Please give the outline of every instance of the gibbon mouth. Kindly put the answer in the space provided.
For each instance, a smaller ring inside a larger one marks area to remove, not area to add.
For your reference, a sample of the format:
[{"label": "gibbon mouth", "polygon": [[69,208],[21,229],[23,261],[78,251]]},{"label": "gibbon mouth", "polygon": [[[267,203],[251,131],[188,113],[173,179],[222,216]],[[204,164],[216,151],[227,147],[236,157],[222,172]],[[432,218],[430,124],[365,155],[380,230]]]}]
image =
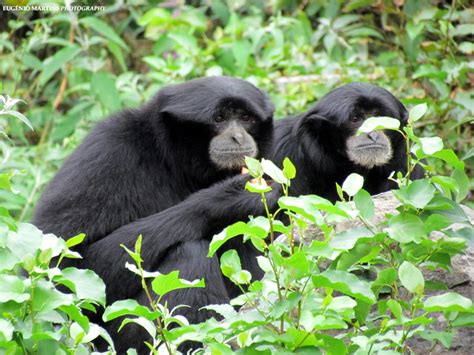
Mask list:
[{"label": "gibbon mouth", "polygon": [[255,152],[255,150],[251,148],[246,148],[248,149],[222,149],[224,150],[218,149],[213,150],[214,153],[223,154],[240,154],[244,155],[249,154],[254,154]]},{"label": "gibbon mouth", "polygon": [[387,147],[387,145],[383,144],[362,144],[357,146],[356,145],[355,149],[386,149]]}]

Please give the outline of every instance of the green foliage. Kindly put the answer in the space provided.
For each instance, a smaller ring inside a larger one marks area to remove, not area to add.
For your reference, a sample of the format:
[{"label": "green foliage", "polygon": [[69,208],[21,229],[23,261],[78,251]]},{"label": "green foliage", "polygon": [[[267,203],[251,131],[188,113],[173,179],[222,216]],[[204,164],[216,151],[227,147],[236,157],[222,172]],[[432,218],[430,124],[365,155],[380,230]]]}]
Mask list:
[{"label": "green foliage", "polygon": [[[2,207],[0,224],[0,349],[8,349],[8,354],[27,353],[54,353],[58,352],[70,354],[89,352],[93,349],[89,343],[97,337],[102,337],[113,347],[112,341],[106,331],[97,325],[90,322],[83,312],[85,310],[94,310],[96,306],[105,306],[105,285],[97,275],[89,270],[81,270],[71,267],[60,270],[59,265],[63,258],[79,258],[79,254],[68,249],[83,240],[83,235],[75,237],[68,242],[51,234],[44,234],[31,224],[17,223],[11,218],[7,210]],[[8,183],[11,176],[1,173],[0,180]],[[1,189],[9,189],[9,185],[3,182]],[[60,284],[65,286],[68,292],[59,288]]]},{"label": "green foliage", "polygon": [[[104,319],[109,320],[125,315],[137,317],[124,319],[122,326],[131,322],[141,325],[155,340],[149,347],[155,352],[165,348],[174,351],[181,342],[187,340],[202,341],[204,353],[230,353],[238,349],[243,352],[267,350],[271,353],[290,353],[304,351],[339,354],[383,352],[402,353],[408,351],[408,340],[416,336],[450,348],[453,336],[452,327],[472,325],[473,305],[471,300],[457,293],[443,291],[435,295],[428,291],[434,280],[425,280],[424,270],[449,269],[453,256],[462,252],[472,240],[466,236],[473,233],[474,228],[450,192],[463,190],[466,179],[453,179],[447,191],[441,188],[442,175],[415,181],[409,181],[409,173],[420,161],[416,155],[409,158],[407,175],[397,174],[398,189],[392,192],[400,203],[395,214],[373,223],[374,205],[371,197],[363,188],[364,178],[357,174],[348,175],[341,188],[341,201],[334,203],[317,196],[290,197],[287,190],[296,174],[295,166],[286,158],[282,170],[267,160],[246,159],[248,171],[254,179],[245,188],[251,192],[259,194],[266,209],[266,215],[234,223],[215,236],[210,243],[209,257],[213,256],[228,240],[238,237],[251,241],[262,252],[257,261],[265,274],[262,280],[251,280],[251,274],[243,268],[236,250],[228,250],[220,256],[221,273],[241,289],[242,295],[231,301],[233,306],[244,306],[238,314],[230,305],[211,305],[207,307],[224,317],[219,323],[214,319],[192,326],[159,302],[163,294],[187,287],[202,287],[204,282],[179,280],[177,271],[166,275],[148,273],[141,268],[140,237],[134,252],[128,251],[139,268],[128,268],[140,275],[150,302],[151,310],[131,300],[116,302],[105,311]],[[411,151],[430,157],[428,152],[417,149],[415,143],[423,140],[413,133],[413,118],[402,131],[389,119],[382,119],[376,124],[368,123],[372,129],[394,129],[404,136]],[[264,177],[268,177],[282,186],[283,193],[277,211],[271,212],[266,206],[266,194],[275,187],[266,185]],[[436,321],[440,311],[448,321],[447,329],[435,331],[428,326]],[[345,221],[360,222],[363,226],[335,232],[335,224]],[[453,223],[465,223],[466,234],[453,235]],[[307,239],[306,230],[311,223],[318,227],[319,235]],[[411,118],[423,115],[419,105],[410,112]],[[155,297],[149,292],[145,277],[151,277]],[[277,219],[283,214],[288,217],[287,226]],[[432,238],[431,232],[442,232],[442,237]],[[462,175],[463,171],[456,168],[457,161],[453,159],[455,171]],[[447,289],[446,285],[437,282],[437,289]],[[179,324],[178,328],[168,328],[173,323]],[[376,277],[367,278],[372,272]]]},{"label": "green foliage", "polygon": [[[163,85],[205,75],[233,75],[249,80],[269,92],[277,106],[276,118],[303,111],[328,91],[341,84],[353,81],[370,81],[388,89],[409,106],[420,105],[409,119],[428,136],[439,135],[446,142],[446,149],[455,149],[467,165],[466,172],[469,177],[468,196],[474,185],[472,163],[474,158],[471,123],[474,115],[474,101],[471,78],[473,47],[469,40],[474,18],[467,1],[456,1],[452,5],[429,1],[386,2],[333,0],[301,2],[293,0],[280,2],[211,0],[192,2],[194,6],[170,5],[162,7],[152,3],[133,2],[124,7],[108,6],[105,12],[53,12],[23,13],[18,17],[12,12],[6,12],[0,37],[1,75],[0,91],[12,97],[20,97],[29,104],[21,107],[21,114],[29,118],[34,131],[11,116],[0,115],[0,130],[7,135],[13,144],[1,147],[5,162],[5,169],[26,171],[15,180],[21,192],[16,196],[8,196],[9,207],[16,218],[28,220],[38,195],[64,158],[80,141],[98,119],[123,107],[133,107],[142,103]],[[437,174],[446,175],[445,165],[437,161],[429,167]],[[421,141],[422,149],[438,149],[439,142]]]},{"label": "green foliage", "polygon": [[[163,7],[137,1],[99,13],[81,12],[4,12],[0,36],[0,131],[1,135],[0,196],[0,346],[11,352],[82,353],[91,350],[89,342],[98,336],[108,339],[108,335],[81,312],[104,303],[104,285],[92,271],[57,268],[63,257],[80,257],[69,249],[83,241],[84,234],[65,241],[26,225],[39,194],[66,156],[73,150],[98,119],[121,108],[140,105],[163,85],[205,75],[230,75],[244,78],[268,91],[276,104],[276,117],[302,112],[328,91],[350,81],[370,81],[386,88],[411,108],[408,126],[400,130],[398,122],[386,117],[366,121],[361,130],[396,129],[408,142],[409,169],[420,162],[427,172],[425,179],[410,183],[408,176],[393,175],[400,187],[393,192],[400,204],[398,212],[373,225],[374,204],[358,175],[353,174],[338,189],[341,200],[334,204],[318,196],[288,197],[288,188],[297,171],[288,159],[281,170],[269,161],[246,160],[249,171],[255,180],[247,184],[246,189],[263,197],[272,187],[265,184],[264,175],[283,185],[284,194],[275,213],[236,223],[215,236],[208,255],[214,255],[227,240],[244,235],[264,254],[258,261],[265,274],[264,280],[252,281],[233,250],[221,255],[222,272],[245,293],[233,301],[234,305],[246,304],[247,310],[238,314],[230,305],[209,305],[225,319],[192,325],[159,302],[162,295],[179,288],[204,286],[203,280],[181,280],[177,272],[164,275],[143,270],[139,238],[134,251],[127,250],[135,264],[127,264],[128,270],[137,274],[149,296],[149,306],[125,299],[109,306],[104,315],[106,321],[125,316],[122,327],[131,322],[138,324],[156,340],[148,346],[155,351],[174,351],[179,343],[187,339],[202,341],[206,353],[231,353],[231,345],[249,351],[350,353],[403,352],[410,337],[418,337],[450,347],[454,327],[474,326],[473,303],[461,295],[444,291],[428,296],[432,281],[424,279],[422,270],[450,269],[450,260],[472,242],[473,229],[459,204],[462,200],[472,205],[473,173],[472,125],[474,106],[471,74],[473,46],[470,42],[474,17],[467,1],[457,1],[450,4],[426,1],[273,1],[193,1],[193,6],[169,5]],[[364,225],[342,232],[334,231],[334,223],[355,219]],[[440,311],[448,321],[448,328],[441,331],[428,328]],[[316,226],[321,235],[307,244],[304,237],[309,223]],[[288,226],[276,219],[280,214],[288,215]],[[429,235],[441,231],[445,236],[433,240]],[[453,222],[466,224],[461,230],[452,228]],[[364,277],[375,272],[375,280]],[[423,137],[414,134],[415,127]]]}]

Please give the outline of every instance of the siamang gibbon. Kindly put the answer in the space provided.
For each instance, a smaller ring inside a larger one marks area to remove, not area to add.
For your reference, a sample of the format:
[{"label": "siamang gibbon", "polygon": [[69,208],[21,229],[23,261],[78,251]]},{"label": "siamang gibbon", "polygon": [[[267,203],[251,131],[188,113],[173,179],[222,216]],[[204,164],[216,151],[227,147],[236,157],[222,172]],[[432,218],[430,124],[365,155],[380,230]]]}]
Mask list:
[{"label": "siamang gibbon", "polygon": [[[402,128],[407,122],[408,112],[402,103],[386,90],[380,87],[365,83],[350,83],[328,93],[308,111],[299,115],[276,121],[274,135],[274,146],[270,157],[280,165],[285,157],[289,157],[297,168],[297,175],[290,188],[290,194],[295,195],[316,194],[334,202],[338,199],[336,183],[341,184],[349,174],[355,172],[363,176],[365,180],[364,187],[370,194],[376,194],[395,188],[395,183],[388,178],[393,171],[407,172],[406,144],[401,134],[392,130],[376,131],[357,136],[356,131],[367,117],[389,116],[400,120]],[[422,178],[424,171],[418,164],[411,174],[412,179]]]},{"label": "siamang gibbon", "polygon": [[[92,269],[106,282],[107,303],[126,298],[134,298],[146,303],[138,276],[124,269],[125,262],[131,260],[119,244],[132,248],[139,234],[143,235],[142,256],[145,269],[167,272],[177,269],[181,271],[180,277],[187,279],[205,278],[210,289],[194,290],[191,296],[184,292],[176,292],[167,299],[170,305],[187,304],[193,307],[187,314],[191,322],[198,322],[208,317],[209,313],[196,311],[202,306],[230,301],[217,259],[207,259],[210,237],[235,221],[246,219],[250,215],[264,214],[259,197],[243,190],[248,177],[239,176],[246,156],[258,158],[269,155],[272,143],[274,106],[265,93],[246,81],[227,77],[207,77],[163,88],[150,101],[140,108],[123,111],[99,123],[72,154],[49,184],[38,202],[33,223],[45,232],[68,238],[84,232],[88,237],[78,249],[84,259],[66,259],[61,265]],[[139,332],[126,329],[118,336],[116,323],[114,329],[110,329],[119,352],[134,346],[140,348],[143,342]],[[245,260],[248,249],[239,249]],[[248,259],[255,250],[249,246]],[[241,243],[236,248],[248,248]],[[222,183],[215,183],[236,175]]]}]

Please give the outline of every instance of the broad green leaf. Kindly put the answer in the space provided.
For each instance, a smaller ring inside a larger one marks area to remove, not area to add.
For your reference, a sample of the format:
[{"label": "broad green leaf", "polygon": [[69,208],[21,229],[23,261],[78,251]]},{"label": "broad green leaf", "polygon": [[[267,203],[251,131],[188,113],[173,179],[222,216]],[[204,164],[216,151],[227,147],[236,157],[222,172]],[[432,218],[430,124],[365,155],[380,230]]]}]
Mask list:
[{"label": "broad green leaf", "polygon": [[120,326],[118,330],[120,332],[126,324],[134,323],[139,325],[146,330],[149,335],[154,339],[156,336],[156,328],[155,324],[151,321],[147,319],[142,317],[137,317],[139,318],[128,318],[123,321]]},{"label": "broad green leaf", "polygon": [[168,274],[163,274],[156,277],[152,282],[152,287],[153,291],[161,297],[162,296],[172,291],[180,289],[191,288],[204,288],[205,286],[204,279],[198,279],[191,281],[185,280],[179,278],[179,271],[174,271]]},{"label": "broad green leaf", "polygon": [[409,112],[409,121],[412,122],[412,123],[417,121],[426,113],[427,109],[427,104],[425,103],[414,106]]},{"label": "broad green leaf", "polygon": [[115,31],[112,27],[110,27],[107,23],[96,17],[84,17],[79,20],[79,24],[80,23],[93,30],[97,32],[118,45],[124,49],[128,51],[129,49],[127,45],[120,37]]},{"label": "broad green leaf", "polygon": [[342,185],[342,190],[352,197],[352,196],[356,195],[363,186],[364,182],[364,178],[360,175],[356,173],[351,173],[345,180]]},{"label": "broad green leaf", "polygon": [[468,177],[463,170],[459,169],[456,169],[452,172],[451,177],[456,181],[457,185],[458,191],[456,194],[456,202],[459,202],[463,200],[468,195],[469,191],[469,179]]},{"label": "broad green leaf", "polygon": [[358,128],[357,134],[372,132],[372,131],[386,129],[395,130],[399,129],[400,125],[400,121],[397,119],[389,117],[370,117],[364,121],[362,125]]},{"label": "broad green leaf", "polygon": [[245,187],[246,190],[253,193],[264,193],[268,192],[272,190],[271,186],[268,186],[268,185],[264,183],[254,182],[247,181]]},{"label": "broad green leaf", "polygon": [[453,327],[473,327],[474,325],[474,313],[460,313],[457,318],[451,323]]},{"label": "broad green leaf", "polygon": [[329,242],[329,246],[334,249],[339,250],[349,250],[353,248],[360,239],[364,239],[373,238],[374,234],[368,229],[364,227],[357,227],[352,229],[341,232],[335,235],[333,239]]},{"label": "broad green leaf", "polygon": [[406,213],[401,213],[398,215],[396,215],[390,218],[388,222],[388,226],[389,226],[386,230],[390,237],[391,238],[401,243],[406,243],[413,242],[418,243],[428,236],[427,235],[423,221],[417,216],[412,214]]},{"label": "broad green leaf", "polygon": [[122,107],[122,105],[119,93],[115,86],[116,81],[111,74],[104,72],[97,72],[92,76],[91,83],[91,91],[95,94],[96,98],[102,105],[106,113],[111,113],[120,110]]},{"label": "broad green leaf", "polygon": [[249,58],[252,52],[252,46],[248,40],[244,39],[232,42],[232,52],[236,62],[237,66],[241,68],[242,69],[246,69],[248,61]]},{"label": "broad green leaf", "polygon": [[128,299],[114,302],[113,304],[107,307],[102,317],[102,319],[106,322],[110,321],[119,317],[130,315],[132,316],[143,317],[152,320],[156,319],[158,316],[162,316],[160,312],[152,312],[149,308],[139,304],[136,300]]},{"label": "broad green leaf", "polygon": [[0,247],[0,271],[11,270],[20,262],[20,259],[8,250],[8,249]]},{"label": "broad green leaf", "polygon": [[38,84],[40,88],[49,81],[51,77],[67,63],[73,59],[77,57],[77,56],[81,50],[81,48],[74,44],[70,44],[57,52],[51,57],[48,57],[43,63],[43,69],[38,79]]},{"label": "broad green leaf", "polygon": [[69,248],[70,248],[77,245],[82,243],[86,236],[86,235],[82,233],[68,239],[66,242],[66,246]]},{"label": "broad green leaf", "polygon": [[[322,341],[321,347],[324,349],[326,354],[331,355],[344,355],[348,353],[347,347],[343,340],[339,339],[339,338],[317,332],[315,335],[315,338],[320,341]],[[331,329],[337,329],[336,327]],[[310,353],[314,353],[310,351]]]},{"label": "broad green leaf", "polygon": [[288,157],[286,157],[283,162],[283,173],[287,179],[291,180],[291,179],[295,178],[296,174],[296,169],[294,165]]},{"label": "broad green leaf", "polygon": [[375,294],[378,295],[382,289],[383,287],[392,285],[397,279],[397,270],[394,268],[389,268],[382,270],[377,274],[377,278],[372,283],[371,287]]},{"label": "broad green leaf", "polygon": [[396,300],[391,299],[387,301],[387,305],[397,320],[401,320],[403,315],[402,307],[401,306]]},{"label": "broad green leaf", "polygon": [[5,319],[0,319],[0,343],[4,342],[5,341],[10,341],[12,338],[15,328],[11,323],[11,322]]},{"label": "broad green leaf", "polygon": [[101,278],[96,273],[91,270],[83,270],[72,267],[68,267],[62,271],[62,275],[54,280],[66,286],[76,294],[79,298],[97,302],[102,305],[105,305],[105,285]]},{"label": "broad green leaf", "polygon": [[0,302],[4,302],[13,301],[18,303],[22,303],[30,298],[30,294],[25,292],[25,286],[22,279],[20,277],[12,275],[0,274]]},{"label": "broad green leaf", "polygon": [[459,159],[452,149],[443,149],[433,154],[432,155],[432,156],[440,159],[445,161],[446,162],[451,166],[457,169],[464,170],[465,165],[463,161],[459,160]]},{"label": "broad green leaf", "polygon": [[444,147],[443,142],[440,137],[422,137],[424,138],[419,138],[419,142],[424,153],[428,155],[432,155],[437,152],[441,151]]},{"label": "broad green leaf", "polygon": [[69,316],[69,318],[77,322],[85,332],[88,332],[89,328],[89,320],[87,316],[83,315],[79,306],[80,305],[71,304],[73,305],[65,305],[60,307],[59,309],[64,312]]},{"label": "broad green leaf", "polygon": [[402,285],[409,291],[421,295],[424,291],[424,279],[422,274],[420,270],[412,264],[410,262],[404,261],[399,268],[398,273],[399,278]]},{"label": "broad green leaf", "polygon": [[409,186],[403,186],[398,190],[393,190],[392,192],[397,199],[401,202],[409,205],[417,209],[421,209],[425,207],[431,200],[434,196],[435,192],[435,187],[431,184],[429,179],[423,179],[410,182]]},{"label": "broad green leaf", "polygon": [[362,281],[354,275],[345,271],[335,270],[327,270],[320,274],[313,276],[313,282],[316,287],[328,287],[350,296],[368,303],[373,304],[376,302],[375,296],[371,290],[369,285],[366,281]]},{"label": "broad green leaf", "polygon": [[42,242],[43,237],[43,233],[35,226],[31,224],[24,223],[20,223],[16,232],[11,230],[7,237],[7,246],[10,251],[21,260],[28,256],[34,256],[40,250]]},{"label": "broad green leaf", "polygon": [[292,279],[296,280],[306,275],[310,272],[310,268],[311,266],[309,262],[305,253],[301,251],[295,251],[295,253],[287,258],[284,259],[284,265],[288,272],[292,275]]},{"label": "broad green leaf", "polygon": [[209,250],[208,257],[212,257],[220,247],[224,244],[229,240],[237,236],[247,233],[249,230],[246,223],[242,222],[238,222],[229,226],[213,237],[210,245]]},{"label": "broad green leaf", "polygon": [[473,304],[471,300],[465,297],[453,292],[449,292],[444,294],[436,296],[432,296],[425,300],[423,307],[426,311],[433,312],[447,311],[460,312],[474,312]]},{"label": "broad green leaf", "polygon": [[236,284],[249,284],[251,277],[250,273],[242,269],[240,259],[238,254],[236,250],[232,249],[222,254],[220,261],[220,266],[222,273]]},{"label": "broad green leaf", "polygon": [[298,198],[290,196],[282,196],[278,201],[279,206],[284,209],[288,209],[288,210],[300,215],[312,222],[318,224],[322,223],[322,216],[318,208],[308,200],[304,198]]},{"label": "broad green leaf", "polygon": [[274,181],[280,184],[287,184],[290,182],[289,181],[285,176],[282,170],[277,167],[272,161],[264,159],[262,159],[262,163],[261,163],[264,173],[268,175]]},{"label": "broad green leaf", "polygon": [[73,296],[70,294],[65,294],[55,289],[52,284],[44,281],[40,281],[36,286],[32,295],[32,310],[35,312],[41,312],[46,313],[56,309],[62,306],[69,305],[73,304]]},{"label": "broad green leaf", "polygon": [[245,158],[245,162],[250,175],[255,178],[260,177],[263,175],[263,169],[260,162],[256,159],[246,156]]},{"label": "broad green leaf", "polygon": [[366,219],[370,219],[374,216],[375,208],[374,204],[370,195],[366,190],[360,189],[354,196],[354,202],[362,217]]},{"label": "broad green leaf", "polygon": [[0,189],[3,190],[11,191],[11,184],[10,180],[11,178],[11,174],[0,174]]}]

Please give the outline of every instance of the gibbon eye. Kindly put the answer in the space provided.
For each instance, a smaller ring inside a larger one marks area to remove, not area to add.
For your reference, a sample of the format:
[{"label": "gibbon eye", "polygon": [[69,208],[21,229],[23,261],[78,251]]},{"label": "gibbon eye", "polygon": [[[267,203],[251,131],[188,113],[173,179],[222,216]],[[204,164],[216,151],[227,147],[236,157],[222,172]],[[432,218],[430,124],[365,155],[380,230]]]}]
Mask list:
[{"label": "gibbon eye", "polygon": [[350,121],[354,122],[358,122],[362,119],[361,118],[360,116],[352,116],[350,119]]},{"label": "gibbon eye", "polygon": [[243,115],[241,118],[242,121],[247,122],[252,122],[254,121],[253,117],[252,117],[248,115]]},{"label": "gibbon eye", "polygon": [[214,120],[215,120],[216,123],[221,123],[225,120],[223,116],[221,115],[217,115],[219,116],[216,116]]}]

